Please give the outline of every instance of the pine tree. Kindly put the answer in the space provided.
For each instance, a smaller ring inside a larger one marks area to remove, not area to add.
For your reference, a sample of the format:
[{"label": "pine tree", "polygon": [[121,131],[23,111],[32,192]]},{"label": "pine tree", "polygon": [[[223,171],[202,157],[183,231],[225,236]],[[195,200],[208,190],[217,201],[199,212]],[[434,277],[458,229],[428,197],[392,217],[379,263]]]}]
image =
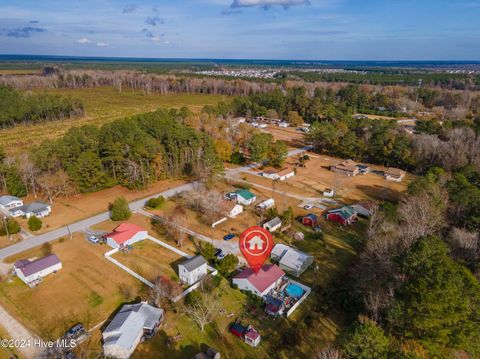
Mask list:
[{"label": "pine tree", "polygon": [[13,167],[9,167],[7,170],[6,177],[6,187],[9,194],[15,196],[19,197],[23,197],[27,195],[27,189],[25,185],[22,180],[22,179],[17,170]]},{"label": "pine tree", "polygon": [[28,228],[32,231],[37,231],[41,229],[42,227],[42,222],[39,218],[35,216],[31,216],[28,220],[27,225],[28,223]]}]

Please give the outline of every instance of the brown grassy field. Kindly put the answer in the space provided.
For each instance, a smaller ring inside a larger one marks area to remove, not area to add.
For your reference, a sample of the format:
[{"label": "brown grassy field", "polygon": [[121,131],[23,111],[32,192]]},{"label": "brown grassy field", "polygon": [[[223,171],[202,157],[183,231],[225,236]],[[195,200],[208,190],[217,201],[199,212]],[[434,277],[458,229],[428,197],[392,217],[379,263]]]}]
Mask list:
[{"label": "brown grassy field", "polygon": [[56,121],[33,125],[18,125],[12,128],[0,130],[1,143],[8,154],[15,154],[38,144],[44,140],[58,138],[72,127],[76,127],[88,124],[98,126],[117,119],[155,110],[159,108],[176,108],[187,107],[195,113],[199,113],[203,106],[216,103],[222,100],[229,101],[228,97],[211,95],[171,94],[164,95],[156,93],[146,94],[140,91],[125,90],[120,92],[112,88],[93,88],[89,89],[48,89],[43,92],[80,99],[84,104],[87,115],[83,118],[60,121]]},{"label": "brown grassy field", "polygon": [[[143,290],[139,282],[106,260],[103,255],[109,248],[105,246],[90,244],[82,234],[75,234],[72,240],[58,241],[52,245],[52,251],[62,260],[63,268],[59,271],[46,277],[40,285],[32,290],[17,278],[7,279],[0,283],[0,302],[6,309],[26,326],[45,339],[56,339],[61,335],[72,325],[79,322],[90,328],[106,319],[122,302],[131,300]],[[12,261],[19,258],[32,258],[42,256],[41,248],[36,248],[8,260]]]}]

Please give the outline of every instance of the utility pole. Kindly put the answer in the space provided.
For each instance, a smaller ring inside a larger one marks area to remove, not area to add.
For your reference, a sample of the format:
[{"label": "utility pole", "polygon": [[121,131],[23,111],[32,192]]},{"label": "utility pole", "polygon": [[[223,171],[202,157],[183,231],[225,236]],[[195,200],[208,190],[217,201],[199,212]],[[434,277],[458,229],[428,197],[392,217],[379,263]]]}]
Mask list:
[{"label": "utility pole", "polygon": [[72,239],[72,234],[68,225],[67,224],[67,229],[69,234],[69,238]]},{"label": "utility pole", "polygon": [[7,218],[6,216],[3,216],[4,224],[7,235],[8,240],[11,240],[10,231],[9,233]]},{"label": "utility pole", "polygon": [[317,272],[319,268],[319,266],[316,262],[315,264],[314,273],[314,278],[313,282],[312,291],[315,290],[316,280]]}]

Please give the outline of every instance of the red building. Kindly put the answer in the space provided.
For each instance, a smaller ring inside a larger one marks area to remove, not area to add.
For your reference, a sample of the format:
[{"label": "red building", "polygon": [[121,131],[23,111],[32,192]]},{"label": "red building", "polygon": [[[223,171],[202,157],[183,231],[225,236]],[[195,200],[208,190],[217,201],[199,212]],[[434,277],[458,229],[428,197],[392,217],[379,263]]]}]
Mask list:
[{"label": "red building", "polygon": [[318,221],[318,217],[314,214],[310,213],[302,218],[302,224],[309,227],[314,227],[317,225]]},{"label": "red building", "polygon": [[339,223],[343,225],[351,224],[357,220],[357,214],[353,209],[352,207],[342,207],[342,208],[329,211],[327,214],[327,220]]}]

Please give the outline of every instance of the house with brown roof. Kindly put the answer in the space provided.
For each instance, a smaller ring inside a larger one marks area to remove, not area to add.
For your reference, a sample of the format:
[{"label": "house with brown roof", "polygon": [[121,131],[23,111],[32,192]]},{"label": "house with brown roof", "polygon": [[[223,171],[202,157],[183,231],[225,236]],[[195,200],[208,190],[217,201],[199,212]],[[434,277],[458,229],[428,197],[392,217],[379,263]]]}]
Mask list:
[{"label": "house with brown roof", "polygon": [[388,169],[384,171],[384,176],[386,180],[397,182],[401,182],[405,176],[406,174],[406,172],[400,169],[396,168],[386,168]]},{"label": "house with brown roof", "polygon": [[352,177],[358,175],[360,171],[358,167],[358,164],[354,161],[349,159],[344,161],[343,161],[335,165],[331,166],[331,171]]}]

